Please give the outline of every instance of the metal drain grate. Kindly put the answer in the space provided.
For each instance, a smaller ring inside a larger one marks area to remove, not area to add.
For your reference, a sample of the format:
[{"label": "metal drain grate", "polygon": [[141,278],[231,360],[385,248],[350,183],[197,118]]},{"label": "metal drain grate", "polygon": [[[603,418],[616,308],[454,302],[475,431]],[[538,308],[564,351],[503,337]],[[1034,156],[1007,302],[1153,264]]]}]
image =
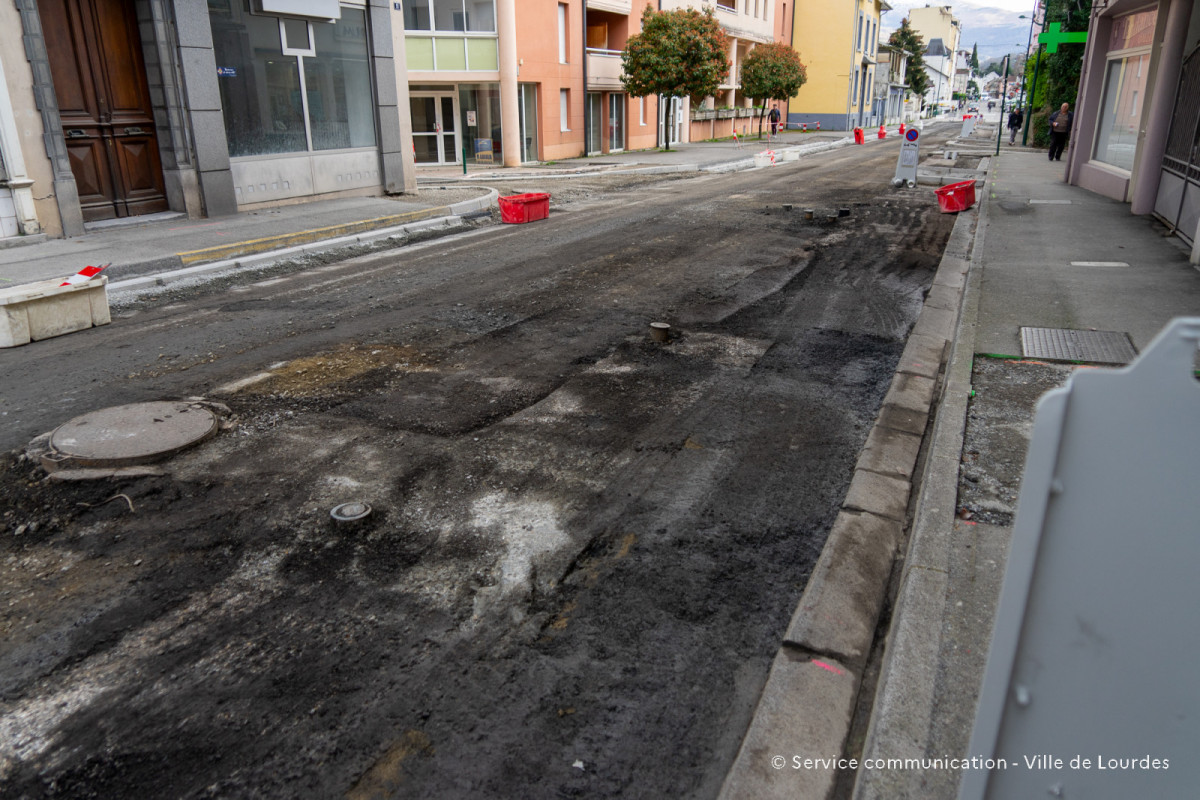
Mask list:
[{"label": "metal drain grate", "polygon": [[1128,334],[1123,332],[1021,327],[1020,331],[1023,357],[1049,360],[1070,361],[1109,364],[1127,364],[1138,355]]}]

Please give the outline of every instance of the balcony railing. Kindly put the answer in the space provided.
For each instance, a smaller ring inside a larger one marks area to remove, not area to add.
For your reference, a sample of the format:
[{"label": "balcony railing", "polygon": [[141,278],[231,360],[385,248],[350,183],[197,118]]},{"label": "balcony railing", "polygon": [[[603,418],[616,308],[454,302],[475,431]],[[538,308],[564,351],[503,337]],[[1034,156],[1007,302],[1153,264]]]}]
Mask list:
[{"label": "balcony railing", "polygon": [[610,50],[595,48],[588,48],[586,52],[587,60],[587,85],[589,89],[614,90],[620,90],[622,86],[621,77],[623,70],[621,51]]}]

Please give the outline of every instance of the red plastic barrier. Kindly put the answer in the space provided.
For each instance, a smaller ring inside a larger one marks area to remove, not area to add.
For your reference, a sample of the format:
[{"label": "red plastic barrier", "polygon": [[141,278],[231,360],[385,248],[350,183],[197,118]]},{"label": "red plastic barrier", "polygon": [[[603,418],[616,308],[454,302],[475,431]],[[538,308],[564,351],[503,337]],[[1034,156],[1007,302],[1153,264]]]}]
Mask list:
[{"label": "red plastic barrier", "polygon": [[548,218],[549,199],[551,194],[545,193],[526,193],[512,196],[502,196],[498,198],[502,222],[512,224],[520,224]]},{"label": "red plastic barrier", "polygon": [[865,139],[864,134],[862,129],[855,127],[853,131],[854,140],[855,144],[865,144]]},{"label": "red plastic barrier", "polygon": [[975,187],[976,181],[974,179],[953,184],[935,190],[941,212],[946,213],[954,213],[967,210],[975,203]]}]

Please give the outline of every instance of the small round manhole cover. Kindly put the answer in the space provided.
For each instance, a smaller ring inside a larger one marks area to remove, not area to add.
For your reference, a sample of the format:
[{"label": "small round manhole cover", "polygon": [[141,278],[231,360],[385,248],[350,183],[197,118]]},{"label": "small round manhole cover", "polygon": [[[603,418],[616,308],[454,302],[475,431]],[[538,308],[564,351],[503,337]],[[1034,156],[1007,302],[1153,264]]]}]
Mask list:
[{"label": "small round manhole cover", "polygon": [[368,504],[361,502],[349,502],[337,506],[331,510],[331,516],[336,520],[341,522],[356,521],[364,518],[371,513],[371,508]]},{"label": "small round manhole cover", "polygon": [[62,425],[51,434],[50,444],[54,451],[79,466],[115,467],[146,463],[166,457],[214,435],[219,427],[216,415],[206,408],[182,401],[162,401],[131,404],[104,409],[77,417]]}]

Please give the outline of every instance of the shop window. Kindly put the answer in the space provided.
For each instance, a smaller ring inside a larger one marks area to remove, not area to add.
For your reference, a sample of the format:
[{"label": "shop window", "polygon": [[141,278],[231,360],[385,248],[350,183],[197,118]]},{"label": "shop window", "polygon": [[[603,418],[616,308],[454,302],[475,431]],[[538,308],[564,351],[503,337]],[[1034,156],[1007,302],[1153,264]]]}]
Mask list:
[{"label": "shop window", "polygon": [[210,19],[226,133],[230,157],[256,156],[376,145],[376,136],[372,82],[370,76],[365,12],[362,8],[344,7],[337,22],[311,21],[250,14],[235,5],[215,10],[210,2]]},{"label": "shop window", "polygon": [[303,59],[313,149],[318,150],[375,146],[376,142],[373,95],[366,36],[365,13],[358,9],[344,8],[338,24],[314,23],[315,56]]},{"label": "shop window", "polygon": [[1141,108],[1138,101],[1145,93],[1149,61],[1149,53],[1108,61],[1104,99],[1101,107],[1094,159],[1121,169],[1132,171],[1135,157]]}]

